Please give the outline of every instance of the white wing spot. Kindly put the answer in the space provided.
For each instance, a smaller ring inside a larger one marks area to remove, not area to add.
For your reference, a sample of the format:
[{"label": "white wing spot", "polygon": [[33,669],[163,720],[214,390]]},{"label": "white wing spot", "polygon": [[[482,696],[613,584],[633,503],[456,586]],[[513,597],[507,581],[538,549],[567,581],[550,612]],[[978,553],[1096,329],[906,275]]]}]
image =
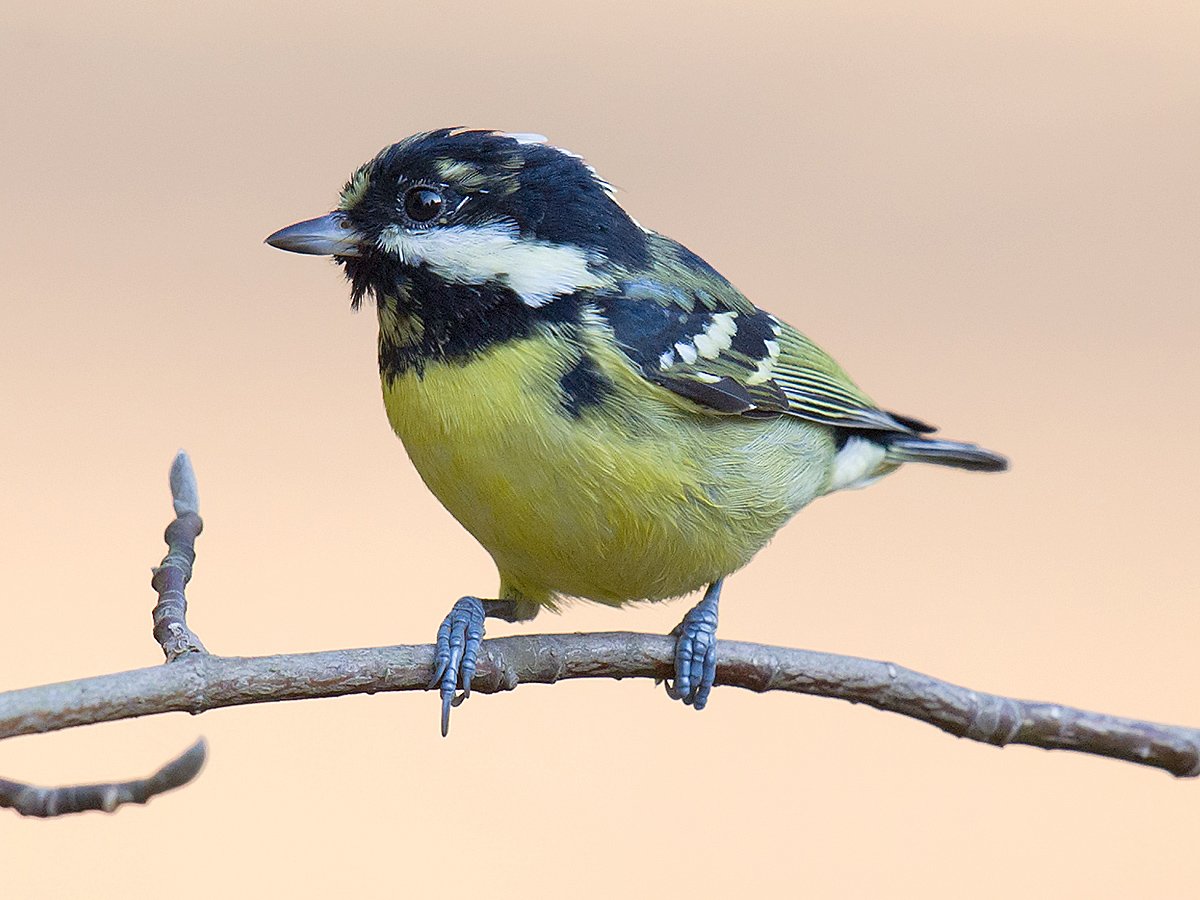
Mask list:
[{"label": "white wing spot", "polygon": [[731,337],[737,332],[736,318],[738,313],[733,311],[712,314],[710,323],[709,330],[715,329],[727,334]]},{"label": "white wing spot", "polygon": [[674,364],[675,358],[674,349],[669,349],[661,354],[659,358],[660,369],[664,371],[668,369]]},{"label": "white wing spot", "polygon": [[773,374],[774,359],[769,356],[759,361],[754,372],[746,378],[746,384],[751,385],[761,384],[769,380]]},{"label": "white wing spot", "polygon": [[700,357],[708,359],[716,359],[720,353],[720,348],[717,342],[712,339],[707,332],[698,334],[693,338],[694,344]]},{"label": "white wing spot", "polygon": [[697,349],[691,344],[683,342],[678,342],[674,344],[674,348],[678,353],[680,358],[687,364],[691,364],[695,362],[698,357]]},{"label": "white wing spot", "polygon": [[737,329],[734,319],[736,312],[727,312],[712,315],[708,324],[703,332],[694,338],[695,345],[700,356],[709,359],[715,359],[725,350],[729,349]]}]

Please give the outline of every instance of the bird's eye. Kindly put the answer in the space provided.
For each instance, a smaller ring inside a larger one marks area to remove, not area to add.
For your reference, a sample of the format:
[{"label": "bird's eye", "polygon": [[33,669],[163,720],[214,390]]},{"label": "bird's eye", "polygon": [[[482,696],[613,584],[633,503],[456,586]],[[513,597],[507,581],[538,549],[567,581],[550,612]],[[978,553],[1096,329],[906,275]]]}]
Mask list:
[{"label": "bird's eye", "polygon": [[425,186],[411,187],[405,194],[403,202],[405,212],[411,220],[421,223],[429,222],[439,215],[443,207],[443,198],[435,189]]}]

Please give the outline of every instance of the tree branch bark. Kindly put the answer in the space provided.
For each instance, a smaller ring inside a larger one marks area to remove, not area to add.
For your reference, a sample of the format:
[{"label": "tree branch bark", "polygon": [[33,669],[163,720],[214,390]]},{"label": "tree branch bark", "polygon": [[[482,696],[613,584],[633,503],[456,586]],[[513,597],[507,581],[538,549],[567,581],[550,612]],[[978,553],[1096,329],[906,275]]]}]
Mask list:
[{"label": "tree branch bark", "polygon": [[[974,691],[892,664],[846,656],[740,642],[718,641],[717,684],[758,691],[779,690],[842,699],[909,716],[958,736],[999,746],[1018,744],[1091,753],[1160,768],[1180,777],[1200,776],[1200,731],[1089,712],[1056,704],[1023,701]],[[174,711],[197,713],[228,706],[401,690],[426,690],[432,673],[433,645],[415,645],[248,658],[190,654],[167,665],[0,694],[0,738]],[[547,634],[485,639],[472,692],[493,693],[532,683],[551,684],[575,678],[669,678],[673,673],[673,640],[667,636],[616,632],[587,634]]]},{"label": "tree branch bark", "polygon": [[[212,656],[187,626],[185,590],[195,557],[194,542],[202,529],[195,476],[182,450],[172,465],[170,482],[177,517],[165,530],[168,552],[151,581],[160,598],[154,610],[154,632],[167,660],[162,666],[0,693],[0,739],[174,711],[196,714],[220,707],[378,692],[427,689],[433,673],[434,646],[414,645],[249,658]],[[1180,777],[1200,776],[1200,729],[1164,725],[1094,713],[1056,704],[1025,701],[974,691],[886,662],[758,644],[717,641],[716,684],[757,691],[779,690],[841,699],[916,718],[956,736],[1000,746],[1017,744],[1090,753],[1160,768]],[[587,634],[545,634],[485,640],[471,688],[476,693],[493,693],[532,683],[551,684],[575,678],[650,678],[663,682],[674,674],[674,639],[668,636],[614,632]],[[154,795],[186,783],[198,774],[206,755],[204,739],[149,778],[109,784],[40,788],[0,778],[0,806],[11,806],[24,815],[50,816],[93,809],[112,810],[126,802],[143,803]]]}]

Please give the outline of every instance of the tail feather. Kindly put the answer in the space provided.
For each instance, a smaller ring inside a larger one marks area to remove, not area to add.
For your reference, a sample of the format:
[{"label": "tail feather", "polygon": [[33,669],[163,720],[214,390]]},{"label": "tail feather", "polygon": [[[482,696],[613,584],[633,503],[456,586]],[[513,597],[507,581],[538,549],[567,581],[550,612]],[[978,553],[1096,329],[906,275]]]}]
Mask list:
[{"label": "tail feather", "polygon": [[973,444],[928,438],[914,435],[888,435],[886,442],[886,462],[893,463],[921,462],[975,471],[998,472],[1007,470],[1009,464],[1007,458],[994,452]]}]

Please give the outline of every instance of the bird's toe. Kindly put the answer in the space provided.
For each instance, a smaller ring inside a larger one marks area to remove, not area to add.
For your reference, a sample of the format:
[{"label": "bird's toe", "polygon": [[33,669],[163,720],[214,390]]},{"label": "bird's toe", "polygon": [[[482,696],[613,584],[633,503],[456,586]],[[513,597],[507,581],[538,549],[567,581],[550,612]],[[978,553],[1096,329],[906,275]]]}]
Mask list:
[{"label": "bird's toe", "polygon": [[720,581],[709,587],[704,597],[685,617],[673,633],[676,637],[674,682],[667,689],[670,696],[698,709],[704,708],[715,679],[716,669],[716,635]]},{"label": "bird's toe", "polygon": [[[468,696],[484,634],[485,609],[482,601],[474,597],[464,597],[457,601],[439,629],[436,643],[434,673],[428,688],[439,688],[442,704],[441,731],[443,736],[448,735],[450,711]],[[456,697],[456,690],[461,683],[463,693]]]}]

